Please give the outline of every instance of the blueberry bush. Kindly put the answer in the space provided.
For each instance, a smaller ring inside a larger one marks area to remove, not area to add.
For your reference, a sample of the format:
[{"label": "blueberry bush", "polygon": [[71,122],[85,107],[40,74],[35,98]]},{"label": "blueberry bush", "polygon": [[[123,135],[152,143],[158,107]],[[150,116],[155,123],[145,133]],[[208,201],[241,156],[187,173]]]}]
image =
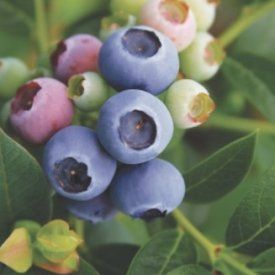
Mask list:
[{"label": "blueberry bush", "polygon": [[275,275],[275,94],[274,90],[275,56],[275,0],[71,0],[0,0],[0,275],[26,274],[133,275],[205,275],[209,274],[240,275]]}]

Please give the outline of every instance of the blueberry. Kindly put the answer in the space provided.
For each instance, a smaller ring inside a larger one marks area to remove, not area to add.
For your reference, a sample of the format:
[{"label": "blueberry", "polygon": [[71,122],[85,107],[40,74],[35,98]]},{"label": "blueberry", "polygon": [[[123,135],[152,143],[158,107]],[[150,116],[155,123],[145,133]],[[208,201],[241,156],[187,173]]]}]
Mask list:
[{"label": "blueberry", "polygon": [[117,211],[109,197],[108,193],[104,192],[104,193],[93,199],[85,201],[78,201],[69,199],[61,198],[61,200],[66,209],[79,218],[94,223],[102,222],[102,221],[111,219],[116,215]]},{"label": "blueberry", "polygon": [[0,99],[8,99],[14,96],[18,87],[22,85],[27,79],[28,78],[30,73],[26,65],[20,60],[16,58],[10,57],[6,57],[4,58],[0,58]]},{"label": "blueberry", "polygon": [[71,123],[73,116],[73,105],[67,96],[67,88],[63,83],[51,78],[37,78],[28,82],[19,88],[16,95],[12,101],[11,106],[10,122],[12,126],[20,136],[24,138],[27,141],[34,143],[42,143],[48,140],[58,130],[67,126]]},{"label": "blueberry", "polygon": [[211,79],[218,71],[220,67],[225,56],[224,50],[221,44],[211,34],[204,32],[199,32],[192,43],[186,50],[180,53],[181,71],[187,78],[193,79],[197,81],[205,81]]},{"label": "blueberry", "polygon": [[174,81],[177,76],[179,68],[179,62],[177,50],[171,41],[162,34],[149,27],[141,26],[130,28],[126,28],[118,31],[111,35],[103,45],[100,52],[99,59],[99,67],[103,76],[110,85],[119,91],[129,89],[141,89],[153,94],[158,94],[162,92]]},{"label": "blueberry", "polygon": [[166,95],[166,104],[172,116],[175,126],[179,128],[185,129],[194,127],[198,126],[207,121],[207,120],[215,108],[215,104],[205,87],[198,83],[193,80],[188,79],[185,79],[174,82],[169,88]]},{"label": "blueberry", "polygon": [[65,40],[60,41],[56,49],[51,56],[51,61],[54,72],[54,76],[58,79],[66,83],[71,76],[77,74],[82,73],[86,71],[95,71],[97,70],[99,50],[100,50],[102,43],[95,37],[88,34],[79,34],[70,37]]},{"label": "blueberry", "polygon": [[179,0],[148,0],[142,9],[140,15],[142,24],[147,25],[163,33],[173,41],[179,52],[187,48],[195,38],[196,30],[196,21],[192,11],[189,6],[185,1]]},{"label": "blueberry", "polygon": [[173,124],[171,116],[164,104],[157,98],[150,94],[140,90],[127,90],[113,96],[102,106],[99,117],[97,128],[97,133],[100,141],[107,151],[116,159],[123,163],[130,164],[135,164],[144,162],[154,158],[163,151],[171,139],[173,132]]},{"label": "blueberry", "polygon": [[73,100],[75,104],[80,110],[85,111],[94,111],[98,109],[104,102],[108,96],[108,87],[105,82],[100,76],[100,75],[94,72],[87,72],[72,76],[69,81],[68,86],[69,97]]},{"label": "blueberry", "polygon": [[43,160],[43,166],[51,184],[57,193],[67,198],[77,200],[88,200],[94,198],[104,192],[110,183],[116,170],[116,161],[111,158],[104,150],[99,143],[95,133],[88,128],[80,126],[70,126],[63,129],[54,135],[47,144],[45,148]]},{"label": "blueberry", "polygon": [[174,210],[182,202],[185,191],[185,186],[184,181],[180,173],[173,165],[166,161],[159,159],[155,159],[145,163],[137,165],[124,165],[119,168],[111,184],[110,191],[111,197],[116,207],[123,212],[135,218],[141,218],[148,220],[158,217],[162,217]]},{"label": "blueberry", "polygon": [[197,26],[199,31],[205,31],[209,29],[212,25],[215,19],[217,7],[219,2],[221,2],[218,0],[185,0],[185,1],[191,8],[193,12],[197,22]]}]

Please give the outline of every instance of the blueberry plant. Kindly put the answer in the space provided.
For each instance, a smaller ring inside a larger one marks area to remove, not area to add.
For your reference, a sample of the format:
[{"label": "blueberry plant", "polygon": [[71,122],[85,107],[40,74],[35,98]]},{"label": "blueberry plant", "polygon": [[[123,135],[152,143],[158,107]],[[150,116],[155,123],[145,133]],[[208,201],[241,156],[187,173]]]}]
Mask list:
[{"label": "blueberry plant", "polygon": [[274,74],[275,70],[274,30],[275,0],[71,0],[0,0],[0,275],[26,274],[133,275],[200,275],[213,274],[238,275],[275,274],[275,124]]}]

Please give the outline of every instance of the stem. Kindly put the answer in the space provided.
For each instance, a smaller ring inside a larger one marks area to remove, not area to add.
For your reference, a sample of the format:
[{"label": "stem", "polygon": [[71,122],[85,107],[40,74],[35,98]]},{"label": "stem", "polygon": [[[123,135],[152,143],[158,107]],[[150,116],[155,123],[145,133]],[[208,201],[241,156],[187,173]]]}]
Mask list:
[{"label": "stem", "polygon": [[38,46],[39,50],[41,54],[47,53],[48,49],[48,33],[46,15],[44,1],[42,0],[34,0],[35,9],[36,25],[36,34]]},{"label": "stem", "polygon": [[213,114],[210,119],[204,126],[204,127],[209,128],[216,128],[228,130],[232,130],[240,132],[252,132],[258,129],[262,131],[263,133],[275,135],[275,125],[271,123],[264,121],[248,119],[244,118],[234,117],[226,115],[218,114]]},{"label": "stem", "polygon": [[216,246],[211,242],[186,218],[179,209],[175,209],[173,213],[174,218],[183,229],[185,231],[201,246],[205,249],[208,255],[211,262],[214,263],[216,259],[215,250],[216,250]]},{"label": "stem", "polygon": [[244,31],[248,28],[255,22],[270,12],[275,8],[275,1],[272,0],[264,4],[262,4],[256,5],[252,7],[248,7],[243,10],[239,18],[221,35],[219,40],[224,47],[226,47],[230,44]]},{"label": "stem", "polygon": [[227,254],[223,253],[220,254],[220,259],[221,259],[229,265],[235,269],[239,271],[240,271],[241,274],[248,275],[256,275],[258,274],[248,268],[243,264],[235,259],[231,256]]},{"label": "stem", "polygon": [[204,248],[207,253],[212,264],[215,265],[216,261],[218,260],[222,260],[232,267],[236,270],[238,270],[241,274],[248,275],[257,275],[253,271],[248,268],[242,263],[233,258],[232,256],[221,251],[220,250],[222,249],[220,245],[216,245],[214,244],[203,235],[185,216],[179,209],[175,209],[177,210],[174,210],[173,215],[175,219],[183,230],[193,238],[200,246]]}]

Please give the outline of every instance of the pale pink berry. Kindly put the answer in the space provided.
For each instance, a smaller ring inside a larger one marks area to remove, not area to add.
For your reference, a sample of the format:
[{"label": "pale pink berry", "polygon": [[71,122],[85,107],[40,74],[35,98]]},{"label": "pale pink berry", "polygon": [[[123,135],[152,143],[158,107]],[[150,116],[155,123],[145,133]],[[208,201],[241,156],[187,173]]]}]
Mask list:
[{"label": "pale pink berry", "polygon": [[97,71],[98,65],[98,57],[102,42],[95,37],[91,35],[87,34],[80,34],[69,37],[65,40],[60,41],[57,46],[56,50],[52,53],[51,57],[51,61],[54,72],[54,76],[58,79],[65,83],[66,83],[71,76],[88,71]]},{"label": "pale pink berry", "polygon": [[195,37],[196,31],[196,23],[194,15],[189,6],[185,1],[177,0],[148,0],[141,10],[141,21],[142,23],[162,32],[172,40],[176,46],[179,52],[183,50],[189,46]]},{"label": "pale pink berry", "polygon": [[63,83],[51,78],[38,78],[28,82],[19,88],[16,95],[12,101],[11,106],[10,122],[12,126],[19,135],[27,141],[38,144],[46,141],[56,132],[60,129],[70,125],[73,115],[73,105],[67,96],[67,88]]}]

